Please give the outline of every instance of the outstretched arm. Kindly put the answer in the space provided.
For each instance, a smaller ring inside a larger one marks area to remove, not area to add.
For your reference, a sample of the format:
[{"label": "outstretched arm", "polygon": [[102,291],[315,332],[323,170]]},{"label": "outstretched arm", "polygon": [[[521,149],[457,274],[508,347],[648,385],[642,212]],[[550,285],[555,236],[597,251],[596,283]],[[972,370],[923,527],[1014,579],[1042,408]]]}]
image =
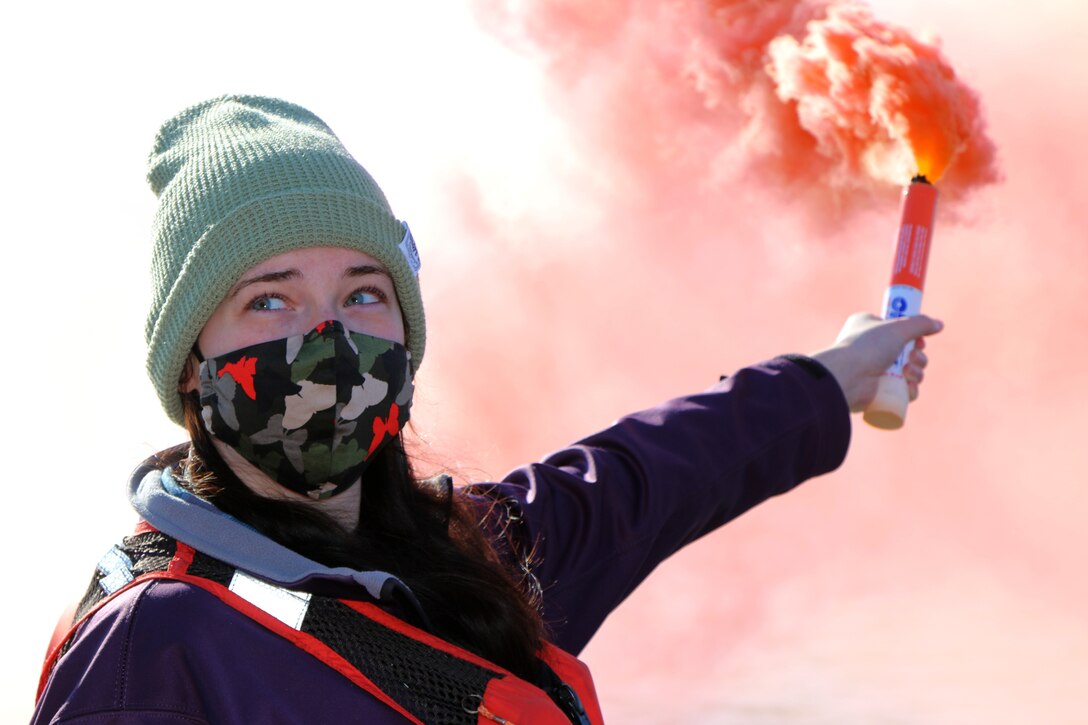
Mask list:
[{"label": "outstretched arm", "polygon": [[[560,646],[577,653],[607,616],[658,564],[680,548],[767,499],[839,466],[846,453],[850,435],[849,410],[860,412],[873,397],[879,377],[910,340],[938,332],[941,324],[924,316],[884,322],[870,315],[853,315],[832,346],[807,358],[792,355],[744,368],[703,393],[683,397],[625,417],[607,429],[508,475],[503,483],[475,487],[511,501],[524,548],[537,548],[533,569],[543,589],[545,616]],[[904,372],[914,397],[927,357],[918,349]]]}]

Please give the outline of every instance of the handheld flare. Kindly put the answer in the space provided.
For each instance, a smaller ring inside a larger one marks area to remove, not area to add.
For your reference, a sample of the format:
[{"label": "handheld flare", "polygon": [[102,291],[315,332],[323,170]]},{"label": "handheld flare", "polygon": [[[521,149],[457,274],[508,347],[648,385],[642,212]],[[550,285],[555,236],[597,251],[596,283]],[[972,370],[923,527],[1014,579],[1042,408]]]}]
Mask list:
[{"label": "handheld flare", "polygon": [[[936,211],[938,192],[925,176],[920,175],[913,178],[903,195],[900,226],[897,241],[890,286],[886,289],[883,306],[885,319],[920,315],[923,288]],[[909,397],[907,383],[903,376],[903,369],[914,346],[913,341],[906,345],[898,358],[881,377],[876,397],[864,412],[863,419],[875,427],[890,430],[900,428],[904,423]]]}]

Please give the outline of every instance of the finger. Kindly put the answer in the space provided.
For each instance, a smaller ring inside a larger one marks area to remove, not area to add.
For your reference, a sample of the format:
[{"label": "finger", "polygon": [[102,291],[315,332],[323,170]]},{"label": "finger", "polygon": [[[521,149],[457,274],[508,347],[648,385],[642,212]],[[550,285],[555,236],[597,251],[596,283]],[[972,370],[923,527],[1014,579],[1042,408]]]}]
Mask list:
[{"label": "finger", "polygon": [[916,386],[922,382],[924,378],[924,370],[916,365],[909,364],[903,368],[903,375],[909,384],[914,384]]},{"label": "finger", "polygon": [[923,370],[928,364],[928,356],[923,352],[917,348],[915,348],[910,355],[909,363]]},{"label": "finger", "polygon": [[914,402],[919,396],[919,385],[916,383],[908,382],[908,393],[910,402]]}]

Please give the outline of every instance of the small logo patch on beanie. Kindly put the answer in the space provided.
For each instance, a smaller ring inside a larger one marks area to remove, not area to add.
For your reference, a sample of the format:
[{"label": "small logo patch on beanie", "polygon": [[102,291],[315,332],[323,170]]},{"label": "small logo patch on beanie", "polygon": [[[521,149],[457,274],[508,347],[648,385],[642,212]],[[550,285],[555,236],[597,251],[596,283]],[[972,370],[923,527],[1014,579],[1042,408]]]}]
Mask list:
[{"label": "small logo patch on beanie", "polygon": [[401,222],[405,232],[403,239],[398,246],[401,252],[407,261],[412,272],[417,276],[421,266],[421,262],[415,242],[407,223]]}]

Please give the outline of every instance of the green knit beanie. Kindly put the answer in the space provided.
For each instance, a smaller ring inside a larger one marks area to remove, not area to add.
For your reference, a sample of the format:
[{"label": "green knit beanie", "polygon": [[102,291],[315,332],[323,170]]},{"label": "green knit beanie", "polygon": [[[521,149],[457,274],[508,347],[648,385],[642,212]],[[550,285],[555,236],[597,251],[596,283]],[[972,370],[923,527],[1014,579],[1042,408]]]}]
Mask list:
[{"label": "green knit beanie", "polygon": [[147,371],[170,418],[181,425],[183,417],[178,385],[187,356],[210,315],[246,270],[272,257],[298,248],[333,246],[359,250],[379,260],[390,272],[404,319],[413,374],[418,368],[425,348],[425,322],[417,275],[420,262],[409,230],[395,218],[384,195],[372,177],[350,155],[326,124],[306,109],[281,100],[250,96],[222,96],[188,108],[162,125],[149,158],[148,180],[159,201],[153,227],[152,300],[145,331],[148,348]]}]

